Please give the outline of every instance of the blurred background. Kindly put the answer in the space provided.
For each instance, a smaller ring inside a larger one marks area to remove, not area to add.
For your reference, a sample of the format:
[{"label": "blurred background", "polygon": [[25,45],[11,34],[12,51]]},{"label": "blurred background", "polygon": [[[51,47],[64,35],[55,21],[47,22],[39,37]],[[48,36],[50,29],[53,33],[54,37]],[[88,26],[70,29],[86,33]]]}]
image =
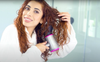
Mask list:
[{"label": "blurred background", "polygon": [[[95,1],[91,0],[46,0],[50,6],[51,6],[57,9],[61,12],[68,12],[71,16],[73,19],[71,20],[74,20],[73,24],[72,24],[75,30],[76,34],[76,36],[78,43],[75,49],[69,54],[65,57],[64,58],[56,59],[49,60],[46,62],[100,62],[100,1],[98,0],[93,0]],[[18,11],[24,1],[22,1],[24,0],[20,1],[15,0],[17,1],[10,0],[12,1],[8,0],[4,1],[0,0],[0,40],[2,35],[2,34],[4,30],[8,25],[12,24],[14,20],[17,16]]]}]

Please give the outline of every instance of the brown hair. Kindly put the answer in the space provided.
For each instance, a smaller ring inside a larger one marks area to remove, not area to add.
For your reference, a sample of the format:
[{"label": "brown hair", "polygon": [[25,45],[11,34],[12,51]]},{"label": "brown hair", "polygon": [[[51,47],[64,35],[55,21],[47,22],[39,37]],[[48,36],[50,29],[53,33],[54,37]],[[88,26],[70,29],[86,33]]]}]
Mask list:
[{"label": "brown hair", "polygon": [[[57,13],[59,13],[59,11],[58,10],[51,7],[43,0],[33,0],[39,2],[41,5],[42,3],[43,15],[42,20],[43,18],[43,23],[42,24],[38,24],[35,29],[37,36],[37,43],[40,43],[45,41],[44,37],[47,36],[44,34],[48,32],[48,29],[47,28],[51,25],[53,28],[53,32],[52,33],[54,34],[55,38],[56,39],[58,44],[60,45],[58,46],[61,46],[66,43],[68,35],[67,37],[67,22],[60,21],[62,20],[59,18]],[[18,32],[18,36],[20,48],[20,51],[23,53],[25,53],[29,47],[27,41],[28,43],[28,39],[26,34],[24,25],[22,23],[22,14],[25,7],[28,3],[29,2],[32,0],[25,0],[25,1],[20,9],[18,13],[18,16],[14,22],[14,23],[16,27]],[[42,57],[46,62],[47,60],[48,55],[51,55],[47,52],[49,51],[45,51],[42,55]]]}]

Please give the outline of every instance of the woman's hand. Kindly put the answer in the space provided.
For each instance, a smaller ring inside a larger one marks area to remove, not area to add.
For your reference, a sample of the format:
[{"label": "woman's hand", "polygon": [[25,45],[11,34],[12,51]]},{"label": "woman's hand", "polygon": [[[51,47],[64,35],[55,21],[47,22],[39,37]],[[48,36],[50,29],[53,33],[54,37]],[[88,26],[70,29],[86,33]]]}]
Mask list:
[{"label": "woman's hand", "polygon": [[43,54],[45,50],[46,52],[46,49],[50,49],[48,48],[50,47],[46,46],[47,41],[45,41],[45,42],[37,44],[36,46]]},{"label": "woman's hand", "polygon": [[57,14],[59,15],[57,16],[61,17],[62,22],[65,21],[67,22],[68,30],[70,34],[70,29],[71,25],[70,20],[70,14],[67,12],[61,12]]}]

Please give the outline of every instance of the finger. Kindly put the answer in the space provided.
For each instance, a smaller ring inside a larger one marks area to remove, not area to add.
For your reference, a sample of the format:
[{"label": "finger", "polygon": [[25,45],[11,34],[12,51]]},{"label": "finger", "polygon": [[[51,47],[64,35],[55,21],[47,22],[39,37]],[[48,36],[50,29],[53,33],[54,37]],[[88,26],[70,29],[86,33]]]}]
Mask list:
[{"label": "finger", "polygon": [[58,12],[57,14],[59,14]]},{"label": "finger", "polygon": [[67,16],[65,17],[70,17],[70,15],[64,14],[60,14],[57,16],[61,17],[62,15],[62,17]]},{"label": "finger", "polygon": [[62,17],[62,19],[67,19],[69,17]]},{"label": "finger", "polygon": [[58,14],[69,14],[70,15],[68,12],[61,12]]},{"label": "finger", "polygon": [[67,21],[69,24],[70,20],[71,19],[65,18],[67,19],[64,18],[60,19],[63,21]]},{"label": "finger", "polygon": [[69,21],[70,17],[63,17],[60,19],[68,19]]},{"label": "finger", "polygon": [[68,19],[60,19],[63,21],[67,21],[68,23]]},{"label": "finger", "polygon": [[45,44],[44,45],[48,42],[46,41],[41,44]]},{"label": "finger", "polygon": [[57,15],[59,16],[69,16],[70,18],[70,14],[66,12],[62,12]]},{"label": "finger", "polygon": [[46,46],[46,49],[48,49],[50,48]]},{"label": "finger", "polygon": [[45,51],[49,49],[50,48],[45,46],[42,50],[42,53],[46,52]]}]

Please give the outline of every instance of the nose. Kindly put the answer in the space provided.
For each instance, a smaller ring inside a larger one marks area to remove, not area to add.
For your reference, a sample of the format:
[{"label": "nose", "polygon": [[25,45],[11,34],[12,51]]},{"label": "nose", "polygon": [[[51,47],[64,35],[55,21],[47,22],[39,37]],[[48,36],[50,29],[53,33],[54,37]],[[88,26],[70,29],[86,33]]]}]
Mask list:
[{"label": "nose", "polygon": [[32,12],[30,11],[28,11],[27,14],[30,18],[32,16]]}]

